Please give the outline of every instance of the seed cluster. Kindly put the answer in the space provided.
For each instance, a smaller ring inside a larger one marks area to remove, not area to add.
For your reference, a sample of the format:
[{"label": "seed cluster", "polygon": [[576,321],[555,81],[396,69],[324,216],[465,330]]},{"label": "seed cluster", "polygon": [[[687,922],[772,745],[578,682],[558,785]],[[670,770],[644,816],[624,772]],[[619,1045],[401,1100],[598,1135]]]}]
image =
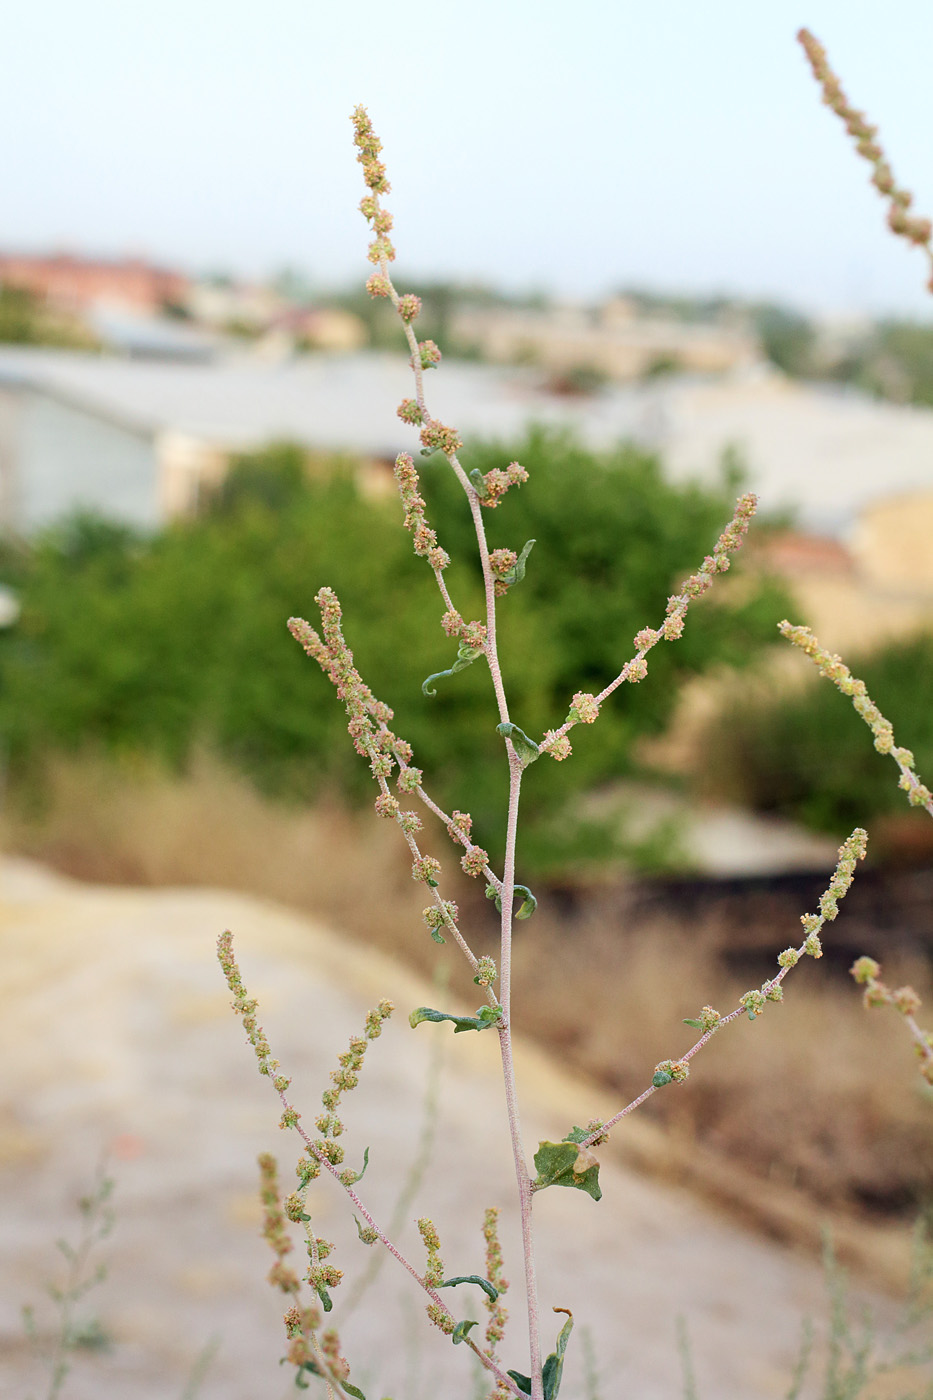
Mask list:
[{"label": "seed cluster", "polygon": [[830,679],[840,692],[850,698],[856,711],[872,731],[875,749],[882,754],[891,754],[900,769],[899,787],[906,792],[910,806],[923,806],[933,817],[933,793],[922,783],[914,770],[915,761],[912,751],[896,745],[892,726],[871,699],[864,681],[854,676],[838,655],[825,650],[809,627],[793,625],[785,619],[778,626],[781,634],[814,662],[820,674]]},{"label": "seed cluster", "polygon": [[[854,139],[856,150],[872,166],[871,183],[888,202],[887,224],[891,231],[913,245],[923,248],[933,269],[933,226],[928,218],[912,216],[908,212],[914,200],[911,193],[897,184],[883,149],[877,139],[878,127],[868,122],[863,112],[851,106],[838,78],[829,65],[826,51],[808,29],[800,29],[797,37],[805,51],[815,78],[821,87],[824,101],[843,121],[850,136]],[[933,291],[933,270],[927,289]]]}]

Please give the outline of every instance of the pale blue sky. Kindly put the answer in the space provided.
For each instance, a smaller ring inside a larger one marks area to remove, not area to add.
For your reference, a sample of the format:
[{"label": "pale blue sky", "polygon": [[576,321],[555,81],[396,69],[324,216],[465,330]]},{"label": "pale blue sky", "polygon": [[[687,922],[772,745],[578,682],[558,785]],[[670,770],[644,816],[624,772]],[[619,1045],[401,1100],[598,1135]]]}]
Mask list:
[{"label": "pale blue sky", "polygon": [[143,252],[190,267],[265,272],[289,262],[324,282],[365,276],[366,228],[355,209],[363,189],[350,142],[349,111],[358,100],[368,105],[386,149],[401,268],[416,274],[486,279],[514,288],[549,287],[571,295],[593,295],[623,283],[679,290],[776,296],[809,307],[933,313],[922,257],[885,233],[882,205],[834,115],[822,106],[793,35],[806,22],[826,45],[852,99],[878,122],[897,176],[916,191],[920,211],[933,212],[933,0],[652,0],[468,0],[353,0],[79,0],[20,0],[5,13],[0,101],[0,246]]}]

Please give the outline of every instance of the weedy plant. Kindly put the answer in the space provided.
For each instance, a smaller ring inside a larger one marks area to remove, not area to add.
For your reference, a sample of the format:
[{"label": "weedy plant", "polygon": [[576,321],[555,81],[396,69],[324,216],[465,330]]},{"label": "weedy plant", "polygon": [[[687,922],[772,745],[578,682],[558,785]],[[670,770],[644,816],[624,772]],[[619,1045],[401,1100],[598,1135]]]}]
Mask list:
[{"label": "weedy plant", "polygon": [[[489,550],[484,516],[529,479],[518,461],[484,472],[463,469],[458,431],[431,415],[424,378],[442,359],[436,343],[417,339],[414,327],[422,304],[415,294],[398,292],[391,277],[393,219],[381,201],[390,189],[377,136],[363,107],[353,113],[354,138],[368,191],[359,206],[371,229],[369,293],[389,300],[400,318],[411,357],[415,391],[398,406],[399,418],[418,432],[423,459],[441,454],[461,486],[473,523],[485,589],[485,617],[465,619],[449,593],[444,574],[451,560],[428,522],[415,459],[407,452],[397,458],[394,474],[415,553],[426,561],[441,596],[441,628],[457,649],[449,665],[423,681],[426,696],[477,661],[488,668],[509,781],[505,848],[499,868],[473,836],[469,812],[446,812],[433,801],[409,744],[392,730],[393,710],[366,685],[344,636],[341,606],[334,589],[324,586],[315,596],[322,615],[320,633],[302,618],[288,621],[291,633],[334,685],[347,711],[349,736],[377,783],[376,814],[398,826],[411,852],[413,879],[424,885],[428,901],[423,920],[435,942],[454,941],[468,964],[483,1001],[472,1016],[421,1007],[410,1011],[410,1025],[450,1022],[455,1034],[494,1032],[498,1040],[521,1226],[527,1354],[520,1369],[503,1359],[507,1315],[495,1210],[487,1211],[483,1227],[487,1246],[485,1275],[448,1274],[436,1224],[425,1216],[417,1221],[426,1259],[417,1264],[405,1256],[365,1203],[358,1185],[363,1174],[344,1165],[342,1098],[356,1087],[367,1052],[394,1008],[385,1000],[367,1014],[362,1034],[352,1038],[322,1094],[315,1135],[306,1129],[289,1095],[290,1081],[273,1054],[237,965],[230,932],[219,939],[220,963],[262,1073],[270,1079],[282,1103],[280,1126],[295,1131],[301,1140],[296,1189],[281,1197],[274,1157],[260,1158],[266,1237],[276,1257],[269,1280],[292,1300],[285,1315],[288,1359],[302,1388],[316,1375],[332,1397],[360,1397],[334,1327],[324,1326],[342,1276],[306,1208],[309,1185],[323,1173],[344,1191],[355,1213],[360,1242],[387,1251],[425,1295],[427,1318],[455,1344],[473,1353],[487,1372],[492,1395],[557,1400],[574,1319],[567,1311],[552,1348],[544,1355],[533,1229],[535,1195],[553,1187],[570,1188],[600,1201],[598,1149],[621,1120],[659,1091],[686,1081],[694,1058],[716,1033],[744,1017],[753,1022],[782,997],[787,973],[805,957],[821,957],[821,929],[834,918],[866,849],[866,832],[858,827],[842,845],[834,873],[815,913],[802,915],[803,937],[778,955],[778,971],[724,1014],[707,1005],[685,1023],[701,1034],[687,1051],[656,1064],[642,1093],[605,1119],[571,1127],[559,1140],[540,1142],[529,1163],[522,1135],[513,1053],[511,1013],[513,925],[534,915],[536,898],[518,879],[518,818],[525,772],[541,759],[563,762],[571,756],[570,732],[579,724],[593,724],[616,690],[646,680],[651,650],[681,637],[689,608],[731,564],[757,506],[754,495],[744,494],[711,552],[668,600],[663,618],[635,634],[632,654],[599,694],[577,691],[562,722],[534,740],[511,716],[498,653],[497,610],[523,581],[535,541]],[[499,957],[477,956],[462,930],[457,905],[443,895],[441,862],[420,850],[421,814],[402,805],[411,796],[447,830],[467,875],[482,880],[500,915]],[[890,227],[930,252],[930,225],[905,214],[911,198],[896,186],[871,127],[849,107],[815,40],[803,31],[800,36],[827,96],[873,164],[875,185],[891,200]],[[446,1290],[472,1283],[483,1292],[488,1321],[481,1342],[472,1335],[480,1322],[451,1307]],[[301,1226],[307,1257],[308,1298],[287,1259],[293,1247],[288,1224]],[[889,995],[905,1014],[928,1063],[931,1046],[912,1020],[914,1005],[903,991]],[[862,959],[856,967],[872,998],[884,1001],[876,965]],[[913,800],[920,791],[907,750],[896,749],[888,745],[900,764]],[[804,635],[786,625],[792,641]],[[509,1352],[520,1344],[510,1335]]]},{"label": "weedy plant", "polygon": [[[78,1201],[82,1224],[77,1240],[74,1244],[62,1238],[56,1242],[66,1264],[65,1277],[59,1282],[47,1285],[46,1290],[57,1311],[58,1321],[53,1343],[47,1354],[49,1377],[44,1400],[58,1400],[70,1369],[72,1355],[81,1351],[99,1351],[107,1348],[109,1343],[106,1333],[93,1315],[81,1317],[78,1311],[81,1300],[107,1277],[106,1264],[92,1262],[97,1248],[112,1231],[114,1217],[110,1202],[115,1183],[101,1163],[97,1170],[91,1190]],[[44,1353],[34,1308],[28,1305],[22,1310],[27,1332],[37,1349]]]}]

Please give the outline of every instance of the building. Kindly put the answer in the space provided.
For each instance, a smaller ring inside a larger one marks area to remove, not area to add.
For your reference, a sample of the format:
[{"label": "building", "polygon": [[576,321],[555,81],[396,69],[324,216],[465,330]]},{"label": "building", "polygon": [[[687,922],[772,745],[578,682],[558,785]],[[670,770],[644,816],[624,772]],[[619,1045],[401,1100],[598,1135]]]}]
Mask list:
[{"label": "building", "polygon": [[751,367],[762,357],[757,340],[742,325],[719,322],[690,322],[670,315],[640,314],[627,298],[615,298],[597,311],[571,306],[540,310],[509,308],[461,307],[453,317],[451,329],[456,342],[476,348],[484,358],[500,364],[534,364],[559,377],[583,370],[594,372],[616,382],[639,380],[661,373],[686,372],[717,375]]},{"label": "building", "polygon": [[[174,514],[194,509],[233,452],[255,448],[274,440],[293,440],[317,450],[350,452],[360,458],[390,464],[399,451],[418,449],[417,433],[396,417],[397,404],[412,391],[411,371],[404,355],[368,352],[264,358],[244,351],[202,363],[146,361],[23,347],[0,347],[0,526],[26,534],[82,504],[153,529]],[[547,378],[538,370],[446,361],[428,379],[429,400],[437,417],[469,436],[513,442],[533,423],[570,430],[597,449],[626,438],[658,452],[675,479],[719,480],[723,449],[730,445],[748,465],[749,480],[767,510],[793,509],[801,529],[847,539],[857,519],[894,496],[933,494],[933,410],[877,402],[851,392],[803,386],[764,370],[724,377],[673,376],[572,399],[547,392]],[[867,562],[876,546],[859,546]]]},{"label": "building", "polygon": [[0,283],[28,290],[42,300],[60,309],[80,314],[101,303],[117,306],[140,313],[156,314],[167,305],[180,305],[188,295],[188,281],[180,273],[153,265],[141,259],[98,260],[62,253],[46,256],[15,254],[0,254]]}]

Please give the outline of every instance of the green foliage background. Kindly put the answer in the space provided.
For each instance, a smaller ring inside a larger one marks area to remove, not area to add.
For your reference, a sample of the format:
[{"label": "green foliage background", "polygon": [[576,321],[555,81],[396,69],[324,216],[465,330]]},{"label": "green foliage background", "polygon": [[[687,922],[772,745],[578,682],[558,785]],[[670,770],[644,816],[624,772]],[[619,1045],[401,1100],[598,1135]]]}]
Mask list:
[{"label": "green foliage background", "polygon": [[[805,685],[755,698],[743,695],[726,707],[707,738],[705,788],[763,811],[779,813],[837,835],[882,814],[908,811],[893,761],[874,751],[871,735],[848,699],[815,673]],[[851,671],[865,681],[870,695],[893,726],[897,742],[913,750],[920,776],[933,774],[933,711],[928,700],[933,688],[933,635],[920,635],[892,643],[868,655],[845,657]]]},{"label": "green foliage background", "polygon": [[[395,730],[411,742],[437,801],[474,813],[474,837],[494,854],[501,846],[507,777],[488,672],[482,663],[440,683],[436,700],[421,695],[421,680],[453,663],[456,647],[439,628],[440,602],[429,568],[413,554],[395,493],[378,500],[360,494],[352,462],[330,461],[309,477],[301,450],[284,445],[241,460],[204,515],[145,539],[99,519],[72,519],[4,563],[5,577],[22,590],[23,619],[0,643],[0,721],[14,780],[29,780],[50,750],[100,749],[115,754],[145,752],[181,769],[197,745],[209,745],[271,793],[306,801],[334,788],[355,802],[372,796],[369,769],[352,750],[333,688],[287,634],[284,621],[295,613],[316,620],[315,591],[326,582],[341,596],[347,638],[364,678],[396,711]],[[668,484],[656,459],[625,446],[598,458],[570,440],[537,432],[510,450],[481,444],[463,452],[467,470],[522,460],[532,479],[486,515],[490,546],[520,547],[531,536],[537,540],[524,581],[499,602],[500,647],[513,720],[534,737],[564,720],[574,690],[598,691],[631,655],[634,632],[663,618],[666,598],[709,551],[733,509],[734,481],[717,490]],[[773,585],[748,579],[738,589],[721,588],[692,608],[683,640],[653,650],[646,682],[621,689],[595,726],[577,726],[572,759],[560,765],[544,758],[529,771],[523,802],[522,870],[531,874],[611,853],[609,836],[570,819],[575,796],[635,770],[634,741],[664,729],[683,678],[725,663],[741,666],[769,641],[788,602]],[[453,598],[465,617],[482,617],[481,578],[468,509],[444,457],[419,461],[430,521],[455,561],[446,575]]]}]

